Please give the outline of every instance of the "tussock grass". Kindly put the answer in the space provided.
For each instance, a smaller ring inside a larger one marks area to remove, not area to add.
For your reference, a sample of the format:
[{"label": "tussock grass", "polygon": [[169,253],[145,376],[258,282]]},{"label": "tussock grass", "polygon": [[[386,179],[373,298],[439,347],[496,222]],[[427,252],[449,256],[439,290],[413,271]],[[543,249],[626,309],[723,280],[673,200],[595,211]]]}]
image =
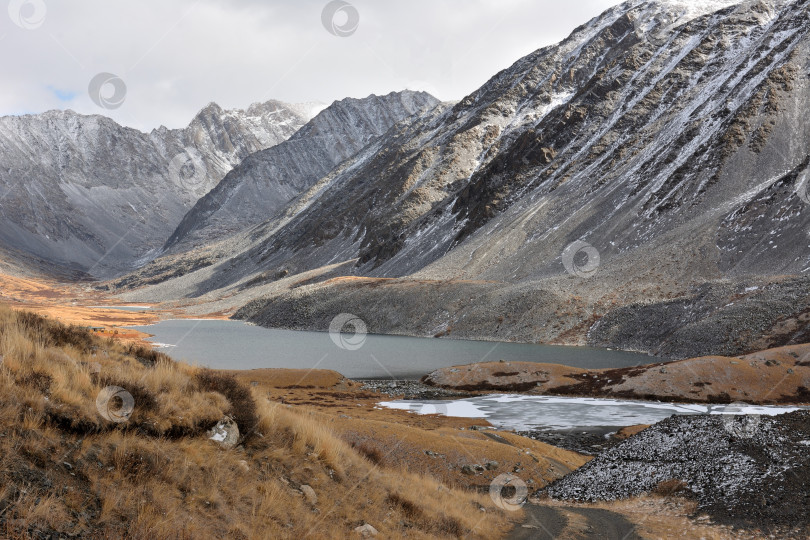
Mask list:
[{"label": "tussock grass", "polygon": [[258,421],[256,406],[250,391],[246,386],[236,380],[235,376],[222,374],[206,369],[196,373],[196,379],[203,390],[214,392],[218,392],[227,398],[231,405],[230,415],[238,425],[241,435],[250,436],[255,432]]},{"label": "tussock grass", "polygon": [[[378,529],[382,538],[493,538],[506,531],[515,517],[498,510],[486,496],[448,488],[429,476],[374,465],[364,449],[356,450],[336,436],[317,414],[273,402],[229,375],[173,362],[167,355],[95,337],[81,329],[64,326],[48,319],[0,306],[0,509],[0,537],[16,539],[74,535],[84,538],[353,538],[353,528],[368,522]],[[107,386],[121,387],[132,396],[134,407],[125,422],[114,422],[102,416],[95,402],[100,392]],[[225,450],[207,438],[206,431],[226,415],[234,417],[244,437],[237,448]],[[301,485],[311,485],[319,500],[313,505],[302,496]]]}]

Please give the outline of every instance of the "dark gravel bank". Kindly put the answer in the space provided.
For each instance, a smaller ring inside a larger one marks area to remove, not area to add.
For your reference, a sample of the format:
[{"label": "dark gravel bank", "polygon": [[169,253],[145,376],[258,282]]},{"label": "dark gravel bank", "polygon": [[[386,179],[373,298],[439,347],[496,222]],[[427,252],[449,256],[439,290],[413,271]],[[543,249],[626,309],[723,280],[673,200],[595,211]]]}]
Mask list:
[{"label": "dark gravel bank", "polygon": [[414,400],[431,400],[452,399],[469,397],[480,393],[476,393],[454,390],[449,390],[426,385],[418,381],[412,380],[368,379],[352,379],[363,384],[362,388],[365,390],[378,393],[392,397],[396,397],[403,396],[403,399]]},{"label": "dark gravel bank", "polygon": [[515,432],[519,435],[555,446],[587,455],[596,455],[611,447],[615,446],[622,441],[610,436],[617,431],[618,427],[590,427],[567,430],[523,431]]},{"label": "dark gravel bank", "polygon": [[663,421],[614,447],[605,450],[589,463],[540,491],[556,499],[592,501],[621,499],[656,490],[678,491],[698,500],[698,511],[708,513],[716,522],[778,533],[799,531],[801,538],[810,531],[810,411],[798,411],[773,417],[744,417],[734,420],[728,416],[676,416]]}]

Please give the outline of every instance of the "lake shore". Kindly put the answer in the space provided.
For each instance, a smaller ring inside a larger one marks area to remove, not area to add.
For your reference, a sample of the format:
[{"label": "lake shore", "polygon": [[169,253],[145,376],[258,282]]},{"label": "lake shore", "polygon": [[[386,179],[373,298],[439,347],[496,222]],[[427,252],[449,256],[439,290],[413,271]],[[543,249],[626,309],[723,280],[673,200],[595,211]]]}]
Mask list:
[{"label": "lake shore", "polygon": [[[131,327],[152,325],[162,320],[192,318],[182,307],[126,302],[94,287],[92,283],[66,283],[46,278],[17,275],[0,272],[0,301],[13,309],[30,311],[66,324],[89,328],[101,337],[114,339],[141,346],[154,347],[154,343],[148,340],[153,336],[148,331],[138,330]],[[204,317],[211,319],[227,319],[226,314],[212,312]],[[136,307],[140,309],[122,309]]]},{"label": "lake shore", "polygon": [[[347,445],[381,470],[393,474],[403,468],[420,471],[444,485],[469,492],[485,492],[500,474],[509,474],[521,479],[530,490],[538,489],[574,471],[591,459],[586,445],[595,450],[587,437],[573,436],[567,440],[537,440],[529,433],[520,434],[494,428],[486,418],[455,418],[432,414],[416,414],[412,411],[388,409],[379,406],[380,400],[410,397],[452,398],[483,393],[485,390],[461,391],[427,386],[414,381],[403,382],[353,381],[334,371],[303,369],[261,369],[255,370],[219,371],[222,375],[233,376],[248,389],[257,402],[273,404],[316,424]],[[638,529],[660,534],[651,524],[648,516],[666,514],[666,525],[686,532],[684,538],[716,537],[723,538],[739,535],[694,514],[694,506],[687,499],[654,494],[627,500],[609,510]],[[583,504],[567,503],[559,512],[569,512],[571,508],[586,512],[603,509],[604,503]],[[155,314],[107,309],[120,318],[151,316]],[[531,522],[523,522],[524,511],[508,516],[517,522],[517,530]],[[248,447],[247,467],[261,467],[251,456],[252,449]],[[626,432],[613,435],[607,446],[617,445]],[[68,317],[71,312],[55,310],[52,318]],[[541,507],[558,507],[557,503],[540,501]],[[309,480],[293,476],[298,485]],[[594,432],[589,434],[590,440],[599,435]],[[529,515],[536,506],[526,507]],[[644,428],[638,425],[627,432]],[[57,298],[51,306],[59,307]],[[94,305],[107,305],[97,301]]]},{"label": "lake shore", "polygon": [[465,366],[455,366],[434,371],[421,380],[427,385],[450,390],[512,392],[528,394],[654,400],[668,402],[723,404],[738,402],[757,404],[810,404],[810,345],[796,345],[762,351],[737,357],[709,356],[626,368],[586,370],[553,364],[548,365],[513,362],[488,362]]}]

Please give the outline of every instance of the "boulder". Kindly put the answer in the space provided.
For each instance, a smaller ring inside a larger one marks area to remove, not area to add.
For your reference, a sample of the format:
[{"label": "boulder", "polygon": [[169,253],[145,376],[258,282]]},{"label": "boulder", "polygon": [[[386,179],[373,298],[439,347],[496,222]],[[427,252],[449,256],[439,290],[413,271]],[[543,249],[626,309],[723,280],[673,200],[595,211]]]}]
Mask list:
[{"label": "boulder", "polygon": [[304,496],[307,500],[313,506],[317,504],[317,496],[314,490],[311,486],[307,485],[300,485],[300,489]]},{"label": "boulder", "polygon": [[217,443],[224,448],[232,448],[236,446],[240,436],[238,427],[235,421],[230,417],[226,416],[215,425],[212,429],[208,431],[208,435],[209,439]]},{"label": "boulder", "polygon": [[377,536],[378,532],[374,527],[369,524],[365,524],[357,527],[353,531],[361,535],[362,538],[369,538]]}]

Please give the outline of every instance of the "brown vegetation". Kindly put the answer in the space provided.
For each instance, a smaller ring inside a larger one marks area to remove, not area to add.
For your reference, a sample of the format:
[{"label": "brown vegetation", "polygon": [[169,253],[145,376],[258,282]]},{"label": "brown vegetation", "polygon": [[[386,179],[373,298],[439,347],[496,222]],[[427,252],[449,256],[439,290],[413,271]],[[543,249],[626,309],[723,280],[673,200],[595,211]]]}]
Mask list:
[{"label": "brown vegetation", "polygon": [[659,482],[655,489],[652,492],[656,494],[666,496],[688,493],[688,487],[686,483],[678,479],[670,479]]},{"label": "brown vegetation", "polygon": [[[391,397],[364,390],[359,383],[346,379],[334,371],[317,370],[258,369],[228,372],[272,401],[288,405],[311,416],[372,462],[391,469],[421,471],[449,486],[465,489],[486,490],[490,482],[500,474],[519,470],[519,476],[531,486],[541,487],[587,462],[590,458],[537,441],[502,431],[495,433],[485,419],[457,418],[434,415],[422,415],[407,411],[379,407],[378,403]],[[482,465],[488,462],[498,462],[498,467],[469,475],[462,472],[465,465]]]},{"label": "brown vegetation", "polygon": [[[121,305],[121,300],[109,297],[109,293],[81,283],[61,283],[42,277],[20,277],[0,272],[0,301],[14,309],[33,312],[70,325],[95,328],[94,334],[105,338],[110,337],[119,340],[151,347],[145,340],[150,335],[127,327],[153,324],[163,317],[182,318],[190,316],[179,307],[165,308],[154,306],[149,310],[130,311],[103,307]],[[206,318],[228,318],[228,313],[220,312],[206,314]]]},{"label": "brown vegetation", "polygon": [[[162,355],[100,338],[41,317],[0,307],[0,536],[12,538],[55,536],[158,538],[320,538],[353,537],[353,528],[368,522],[385,538],[422,537],[495,537],[504,533],[519,513],[508,514],[496,508],[487,496],[447,487],[431,477],[392,467],[379,467],[340,438],[319,415],[269,401],[260,388],[247,385],[235,378],[176,363]],[[95,399],[111,383],[124,389],[134,397],[134,407],[123,423],[103,417]],[[229,413],[237,417],[249,434],[235,449],[225,449],[207,439],[206,430]],[[305,484],[317,493],[317,503],[303,496]]]},{"label": "brown vegetation", "polygon": [[15,309],[29,311],[58,320],[70,325],[89,326],[102,329],[95,333],[104,337],[113,337],[120,340],[141,343],[149,335],[124,327],[151,324],[158,319],[158,312],[113,310],[97,306],[118,304],[100,292],[81,284],[65,284],[42,278],[21,277],[0,273],[0,301]]},{"label": "brown vegetation", "polygon": [[703,403],[730,403],[735,401],[768,404],[810,404],[810,345],[795,345],[772,349],[738,357],[709,356],[626,368],[585,370],[561,365],[524,362],[490,362],[439,369],[423,378],[423,382],[440,387],[471,391],[509,391],[536,394],[605,397]]}]

